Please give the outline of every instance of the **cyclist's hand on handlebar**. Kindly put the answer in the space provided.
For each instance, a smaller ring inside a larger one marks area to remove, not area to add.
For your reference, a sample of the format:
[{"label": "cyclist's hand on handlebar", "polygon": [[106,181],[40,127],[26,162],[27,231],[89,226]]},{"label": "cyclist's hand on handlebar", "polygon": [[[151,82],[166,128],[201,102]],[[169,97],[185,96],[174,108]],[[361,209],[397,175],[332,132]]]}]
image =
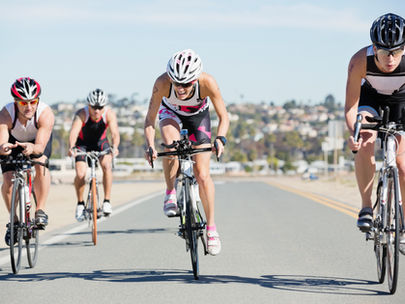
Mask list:
[{"label": "cyclist's hand on handlebar", "polygon": [[[145,158],[152,167],[152,163],[156,158],[157,160],[157,152],[154,147],[150,147],[145,150]],[[152,160],[151,158],[152,155]]]},{"label": "cyclist's hand on handlebar", "polygon": [[219,139],[215,139],[214,142],[213,148],[212,151],[216,153],[217,160],[219,160],[219,159],[223,153],[224,151],[224,145],[222,143]]},{"label": "cyclist's hand on handlebar", "polygon": [[0,145],[0,155],[7,155],[11,154],[12,150],[13,149],[17,147],[19,145],[10,143],[6,143],[2,145]]},{"label": "cyclist's hand on handlebar", "polygon": [[358,141],[356,143],[353,136],[350,136],[348,139],[348,146],[350,150],[354,151],[358,151],[360,148],[363,142],[363,138],[360,136]]},{"label": "cyclist's hand on handlebar", "polygon": [[111,148],[113,157],[117,157],[119,154],[119,149],[116,147],[112,146]]},{"label": "cyclist's hand on handlebar", "polygon": [[69,148],[68,152],[68,156],[71,157],[75,157],[76,155],[76,151],[77,151],[75,147],[70,147],[72,148]]},{"label": "cyclist's hand on handlebar", "polygon": [[21,143],[21,142],[16,141],[17,146],[19,146],[23,148],[23,152],[22,150],[23,155],[28,156],[34,153],[34,145],[33,143],[25,142]]}]

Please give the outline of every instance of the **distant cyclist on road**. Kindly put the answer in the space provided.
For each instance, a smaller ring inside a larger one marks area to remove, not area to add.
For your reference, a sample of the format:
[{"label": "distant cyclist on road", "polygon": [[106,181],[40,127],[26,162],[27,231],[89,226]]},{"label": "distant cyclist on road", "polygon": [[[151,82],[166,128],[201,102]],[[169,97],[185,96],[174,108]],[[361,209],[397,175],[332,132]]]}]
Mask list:
[{"label": "distant cyclist on road", "polygon": [[[120,142],[120,136],[115,112],[107,106],[108,98],[102,89],[96,89],[90,92],[87,98],[88,105],[78,111],[77,112],[73,121],[69,138],[69,156],[75,156],[75,149],[86,151],[104,151],[110,148],[107,136],[107,129],[110,128],[113,153],[116,157],[119,153],[118,147]],[[74,184],[78,202],[76,208],[75,216],[77,221],[84,221],[84,202],[83,197],[87,167],[85,160],[85,156],[76,156],[75,161],[76,176],[74,180]],[[112,154],[106,154],[100,158],[100,163],[103,173],[104,200],[102,205],[104,215],[109,216],[112,212],[112,207],[110,201],[112,182]]]},{"label": "distant cyclist on road", "polygon": [[[155,121],[158,114],[161,133],[165,144],[170,144],[174,141],[180,139],[180,129],[188,129],[190,141],[194,143],[194,148],[211,147],[211,124],[209,112],[209,97],[214,107],[219,121],[217,136],[214,140],[218,147],[218,155],[222,154],[226,141],[225,136],[228,130],[229,122],[227,111],[218,86],[214,78],[210,75],[202,72],[202,63],[200,58],[193,50],[187,49],[174,54],[168,62],[166,72],[159,76],[155,82],[149,107],[145,122],[145,134],[147,151],[150,147],[153,151],[153,158],[158,157],[154,143],[155,135]],[[194,156],[194,171],[199,187],[199,192],[207,219],[207,236],[208,252],[212,255],[218,254],[221,249],[221,242],[215,225],[214,212],[215,188],[209,171],[211,153],[202,153]],[[174,216],[178,210],[174,185],[178,168],[178,162],[174,160],[164,159],[163,166],[167,189],[164,201],[164,213],[168,216]],[[147,152],[145,156],[149,160]]]},{"label": "distant cyclist on road", "polygon": [[[353,138],[354,125],[358,111],[365,116],[378,116],[379,107],[390,106],[390,121],[399,121],[401,112],[405,105],[405,59],[404,55],[405,35],[405,20],[401,17],[390,12],[378,18],[374,21],[370,30],[372,45],[362,48],[352,57],[349,65],[346,92],[345,112],[347,125],[351,133],[348,143],[350,149],[358,152],[355,157],[355,168],[357,181],[362,200],[362,207],[360,211],[357,225],[363,233],[369,231],[372,225],[373,212],[371,199],[375,169],[374,144],[377,136],[376,132],[366,130],[362,131],[360,140],[356,143]],[[405,198],[405,141],[404,137],[397,137],[399,143],[397,161],[399,172],[402,198]],[[405,255],[405,235],[401,235],[400,242],[401,253]],[[403,206],[405,212],[405,203]]]},{"label": "distant cyclist on road", "polygon": [[[39,83],[33,79],[28,77],[24,77],[16,80],[11,87],[11,94],[14,98],[14,102],[9,103],[0,111],[0,154],[15,156],[20,153],[28,156],[32,154],[43,154],[37,161],[46,163],[51,154],[52,146],[52,133],[54,122],[54,115],[50,107],[40,100],[41,88]],[[49,192],[51,177],[48,169],[39,165],[35,165],[35,172],[34,185],[37,201],[35,217],[35,223],[38,228],[44,229],[48,222],[48,217],[44,211],[45,207],[45,203]],[[11,211],[12,178],[15,165],[1,165],[3,176],[2,195],[9,212]],[[10,225],[7,225],[8,228],[6,233],[5,240],[6,244],[10,246],[11,240],[10,229]]]}]

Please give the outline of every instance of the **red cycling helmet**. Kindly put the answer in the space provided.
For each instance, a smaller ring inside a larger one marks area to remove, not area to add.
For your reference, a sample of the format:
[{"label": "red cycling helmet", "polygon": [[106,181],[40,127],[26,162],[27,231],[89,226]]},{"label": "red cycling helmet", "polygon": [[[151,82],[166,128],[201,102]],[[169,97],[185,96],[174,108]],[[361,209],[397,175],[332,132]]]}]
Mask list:
[{"label": "red cycling helmet", "polygon": [[26,100],[30,100],[35,99],[39,97],[41,93],[41,88],[38,82],[31,78],[27,77],[23,77],[18,79],[12,84],[11,89],[11,95],[16,99]]}]

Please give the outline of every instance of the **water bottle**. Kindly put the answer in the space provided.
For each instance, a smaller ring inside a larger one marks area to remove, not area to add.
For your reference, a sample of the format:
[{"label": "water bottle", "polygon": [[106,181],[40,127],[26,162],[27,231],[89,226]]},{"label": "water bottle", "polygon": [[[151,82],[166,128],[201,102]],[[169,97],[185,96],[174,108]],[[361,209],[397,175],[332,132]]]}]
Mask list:
[{"label": "water bottle", "polygon": [[30,198],[29,188],[28,185],[25,185],[24,187],[25,199],[26,207],[27,211],[30,210],[31,205]]}]

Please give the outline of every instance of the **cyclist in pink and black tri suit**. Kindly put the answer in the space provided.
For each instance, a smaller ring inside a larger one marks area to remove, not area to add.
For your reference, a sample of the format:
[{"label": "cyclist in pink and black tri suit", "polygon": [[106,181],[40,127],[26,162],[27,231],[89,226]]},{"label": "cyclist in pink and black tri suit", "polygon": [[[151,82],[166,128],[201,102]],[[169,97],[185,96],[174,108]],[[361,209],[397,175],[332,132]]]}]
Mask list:
[{"label": "cyclist in pink and black tri suit", "polygon": [[[90,92],[87,98],[88,105],[77,112],[73,121],[69,138],[69,156],[75,156],[75,148],[84,151],[104,151],[110,148],[107,136],[107,129],[110,128],[112,143],[113,155],[117,156],[119,152],[118,147],[120,142],[120,138],[116,115],[114,111],[106,106],[108,100],[106,95],[100,88]],[[76,207],[76,211],[75,216],[78,221],[84,221],[84,216],[83,212],[84,208],[83,192],[84,192],[87,167],[85,160],[85,156],[76,156],[75,161],[76,176],[74,182],[78,203]],[[112,209],[110,201],[112,182],[112,154],[106,154],[100,158],[100,163],[103,173],[104,202],[103,203],[103,213],[107,216],[112,213]]]},{"label": "cyclist in pink and black tri suit", "polygon": [[[202,72],[202,63],[200,57],[192,50],[188,49],[176,53],[172,56],[167,65],[167,70],[155,82],[145,123],[146,152],[152,147],[154,160],[157,156],[154,142],[155,134],[155,121],[158,114],[162,137],[165,144],[170,144],[175,140],[180,140],[180,129],[188,129],[189,138],[194,147],[211,147],[211,125],[209,111],[209,99],[211,100],[219,120],[217,135],[215,139],[218,149],[218,155],[222,154],[226,141],[225,136],[229,127],[229,121],[227,111],[218,86],[214,78],[209,74]],[[199,187],[199,193],[207,219],[207,238],[208,252],[212,255],[218,254],[221,249],[221,242],[215,225],[214,210],[215,188],[209,172],[211,153],[202,153],[194,156],[194,171]],[[164,174],[167,188],[164,203],[164,213],[168,216],[174,216],[177,212],[176,192],[174,186],[178,165],[177,161],[164,158],[163,163]],[[144,155],[149,162],[149,153]]]}]

